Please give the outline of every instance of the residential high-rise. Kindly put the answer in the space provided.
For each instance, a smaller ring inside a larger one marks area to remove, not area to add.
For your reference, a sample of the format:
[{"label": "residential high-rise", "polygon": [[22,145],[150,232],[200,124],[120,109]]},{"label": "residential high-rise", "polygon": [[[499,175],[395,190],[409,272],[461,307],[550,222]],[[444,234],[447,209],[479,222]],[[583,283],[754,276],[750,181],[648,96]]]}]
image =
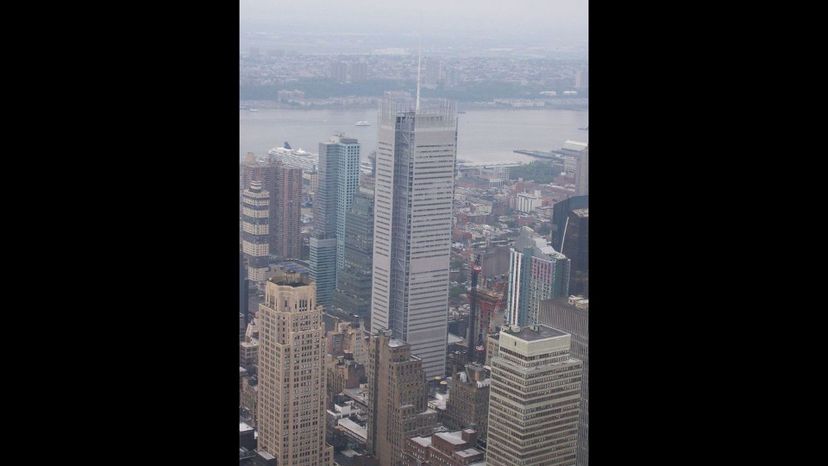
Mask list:
[{"label": "residential high-rise", "polygon": [[589,264],[588,253],[589,208],[573,209],[569,214],[564,230],[561,252],[571,259],[571,269],[570,294],[581,295],[589,298],[588,287],[588,268]]},{"label": "residential high-rise", "polygon": [[330,64],[330,75],[332,79],[338,82],[346,82],[348,79],[348,63],[344,62],[337,61]]},{"label": "residential high-rise", "polygon": [[344,245],[344,267],[337,272],[337,289],[334,295],[334,305],[346,312],[368,318],[370,314],[372,275],[373,231],[373,211],[374,199],[373,192],[360,188],[354,196],[351,207],[347,213],[347,221],[345,226]]},{"label": "residential high-rise", "polygon": [[263,282],[269,269],[269,193],[262,189],[262,183],[255,180],[251,182],[250,187],[243,192],[242,201],[242,251],[246,257],[247,267],[247,276],[249,280],[259,283]]},{"label": "residential high-rise", "polygon": [[492,380],[491,385],[487,441],[487,466],[554,466],[575,465],[582,367],[582,362],[570,356],[571,335],[543,325],[532,327],[510,327],[500,332],[499,347],[491,361]]},{"label": "residential high-rise", "polygon": [[569,296],[570,260],[563,254],[555,251],[543,236],[537,235],[530,227],[522,227],[514,246],[511,250],[507,303],[508,323],[512,325],[525,325],[537,323],[538,310],[541,300]]},{"label": "residential high-rise", "polygon": [[302,172],[301,168],[286,166],[276,155],[257,159],[253,153],[247,153],[241,168],[241,178],[242,186],[248,187],[253,180],[261,182],[262,188],[270,193],[269,214],[270,221],[269,252],[282,259],[292,259],[299,258],[301,254],[301,243],[300,236],[301,228]]},{"label": "residential high-rise", "polygon": [[450,383],[449,392],[450,396],[446,404],[445,421],[448,428],[459,429],[473,428],[478,431],[482,439],[485,439],[487,432],[489,393],[490,384],[491,380],[482,366],[478,364],[467,364],[463,369],[454,374]]},{"label": "residential high-rise", "polygon": [[406,440],[416,436],[430,435],[438,424],[436,411],[428,409],[425,376],[421,359],[411,354],[411,346],[391,337],[390,331],[374,333],[370,340],[368,374],[368,432],[367,449],[379,462],[379,466],[401,466]]},{"label": "residential high-rise", "polygon": [[422,359],[426,377],[444,376],[447,343],[448,293],[457,132],[457,119],[454,105],[448,102],[426,108],[386,98],[380,107],[375,185],[373,275],[371,316],[371,329],[392,329],[394,338],[402,340],[411,345],[411,352]]},{"label": "residential high-rise", "polygon": [[[360,167],[360,146],[357,139],[347,138],[338,134],[329,144],[336,143],[338,149],[337,164],[336,228],[337,250],[337,273],[345,267],[345,258],[346,224],[349,219],[348,213],[352,205],[355,194],[358,190]],[[328,148],[329,157],[332,149]]]},{"label": "residential high-rise", "polygon": [[272,254],[282,259],[297,259],[301,257],[302,244],[301,235],[302,169],[294,167],[289,167],[279,162],[275,162],[273,172],[273,186],[271,190],[271,240],[270,245]]},{"label": "residential high-rise", "polygon": [[583,369],[581,385],[579,422],[578,423],[578,448],[576,458],[576,466],[588,466],[589,462],[589,401],[589,364],[588,341],[589,337],[588,300],[576,297],[558,298],[542,302],[539,319],[540,323],[556,328],[571,334],[572,342],[571,352],[574,357],[583,361]]},{"label": "residential high-rise", "polygon": [[326,377],[324,364],[325,352],[324,326],[321,309],[315,301],[314,284],[298,274],[280,272],[265,283],[265,302],[260,305],[257,321],[260,326],[257,413],[258,449],[274,456],[279,465],[333,466],[333,448],[325,443],[325,409]]},{"label": "residential high-rise", "polygon": [[334,291],[336,287],[336,270],[344,265],[344,249],[346,217],[358,185],[359,175],[359,158],[360,146],[357,140],[339,134],[319,146],[319,185],[314,202],[314,231],[310,243],[310,256],[311,274],[317,285],[317,302],[326,307],[332,304]]},{"label": "residential high-rise", "polygon": [[350,65],[350,78],[351,82],[357,82],[366,80],[368,76],[368,70],[367,63],[363,62],[355,62]]}]

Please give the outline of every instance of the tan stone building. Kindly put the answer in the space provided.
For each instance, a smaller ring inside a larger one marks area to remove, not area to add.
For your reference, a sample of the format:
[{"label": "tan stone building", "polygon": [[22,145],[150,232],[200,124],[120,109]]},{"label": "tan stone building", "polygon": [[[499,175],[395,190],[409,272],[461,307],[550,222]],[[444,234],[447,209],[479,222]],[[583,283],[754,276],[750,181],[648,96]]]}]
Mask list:
[{"label": "tan stone building", "polygon": [[544,325],[531,327],[510,327],[501,331],[498,348],[491,361],[491,382],[487,443],[487,466],[571,466],[576,464],[576,453],[582,369],[582,362],[570,356],[571,335]]},{"label": "tan stone building", "polygon": [[391,337],[389,332],[372,335],[370,342],[368,376],[369,395],[368,406],[368,452],[377,458],[379,466],[403,466],[405,442],[412,437],[430,435],[437,425],[437,412],[427,408],[427,392],[422,359],[411,354],[411,346]]},{"label": "tan stone building", "polygon": [[449,428],[456,429],[474,428],[484,439],[487,431],[490,379],[483,367],[477,364],[467,364],[464,368],[453,375],[450,385],[449,397],[446,404],[445,423]]},{"label": "tan stone building", "polygon": [[315,285],[298,274],[280,273],[265,282],[265,302],[260,305],[257,321],[259,328],[259,372],[257,409],[258,449],[274,456],[279,465],[306,466],[333,466],[333,448],[325,443],[325,404],[326,382],[324,362],[325,350],[324,327],[321,308],[315,305]]}]

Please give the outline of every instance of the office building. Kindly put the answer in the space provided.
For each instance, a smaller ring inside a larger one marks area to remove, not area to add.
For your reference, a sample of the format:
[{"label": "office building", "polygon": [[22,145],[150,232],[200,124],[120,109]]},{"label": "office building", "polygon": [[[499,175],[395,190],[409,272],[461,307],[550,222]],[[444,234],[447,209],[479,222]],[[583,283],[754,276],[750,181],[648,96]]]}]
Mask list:
[{"label": "office building", "polygon": [[371,329],[391,329],[395,339],[403,340],[411,346],[411,352],[421,358],[427,378],[444,377],[447,341],[448,292],[457,132],[457,117],[453,104],[447,102],[426,107],[385,98],[380,109],[375,185],[373,271]]},{"label": "office building", "polygon": [[537,323],[538,310],[541,301],[545,299],[568,296],[570,275],[570,260],[564,255],[554,250],[544,237],[537,235],[530,227],[522,227],[520,233],[511,251],[507,303],[508,324],[513,325],[525,325]]},{"label": "office building", "polygon": [[580,196],[588,194],[588,144],[583,142],[568,140],[563,144],[559,153],[565,157],[576,159],[576,194]]},{"label": "office building", "polygon": [[566,332],[571,335],[571,354],[577,359],[583,361],[583,367],[580,398],[580,411],[578,425],[578,446],[576,458],[576,466],[588,466],[589,462],[589,363],[588,341],[589,337],[588,299],[572,296],[568,298],[558,298],[542,302],[539,317],[540,323]]},{"label": "office building", "polygon": [[427,407],[427,391],[422,360],[411,353],[411,346],[391,337],[390,331],[374,333],[370,341],[368,373],[368,452],[378,460],[380,466],[399,466],[403,464],[403,457],[406,440],[416,436],[430,435],[437,424],[437,413]]},{"label": "office building", "polygon": [[316,291],[316,299],[320,306],[327,307],[332,305],[333,301],[333,297],[336,285],[336,261],[337,243],[335,237],[322,239],[314,235],[309,238],[309,254],[310,276],[317,286]]},{"label": "office building", "polygon": [[589,197],[588,196],[573,196],[555,203],[553,207],[551,230],[551,245],[557,251],[562,251],[563,236],[569,215],[572,210],[577,209],[588,208]]},{"label": "office building", "polygon": [[569,294],[580,295],[589,298],[588,285],[588,268],[589,264],[588,251],[589,213],[589,208],[573,209],[568,215],[567,221],[565,225],[561,251],[566,256],[571,259],[571,277]]},{"label": "office building", "polygon": [[251,181],[250,187],[243,192],[242,201],[242,248],[247,266],[247,276],[249,280],[259,283],[265,281],[269,266],[269,203],[270,197],[268,192],[262,189],[262,182]]},{"label": "office building", "polygon": [[240,324],[242,335],[246,328],[249,316],[249,288],[247,278],[247,272],[244,261],[244,253],[240,250],[239,257],[239,264],[240,268],[239,273],[239,302]]},{"label": "office building", "polygon": [[582,368],[582,362],[570,355],[571,335],[542,325],[532,327],[510,327],[501,331],[497,353],[491,360],[491,385],[487,442],[487,466],[554,466],[575,465]]},{"label": "office building", "polygon": [[474,428],[480,435],[484,440],[487,432],[489,389],[491,381],[485,369],[480,364],[467,364],[463,369],[453,374],[449,387],[449,398],[446,403],[445,422],[448,427],[454,429]]},{"label": "office building", "polygon": [[351,207],[346,214],[347,221],[345,225],[344,246],[344,263],[342,269],[337,271],[337,289],[334,295],[334,306],[340,308],[346,313],[370,319],[370,309],[372,278],[373,230],[374,217],[373,212],[374,197],[373,192],[361,188],[355,193]]},{"label": "office building", "polygon": [[315,301],[315,285],[299,274],[282,272],[277,274],[265,283],[265,302],[260,305],[257,321],[260,328],[260,340],[257,411],[258,449],[274,456],[279,465],[333,466],[333,448],[325,443],[325,409],[326,377],[324,364],[325,350],[324,328],[321,309]]}]

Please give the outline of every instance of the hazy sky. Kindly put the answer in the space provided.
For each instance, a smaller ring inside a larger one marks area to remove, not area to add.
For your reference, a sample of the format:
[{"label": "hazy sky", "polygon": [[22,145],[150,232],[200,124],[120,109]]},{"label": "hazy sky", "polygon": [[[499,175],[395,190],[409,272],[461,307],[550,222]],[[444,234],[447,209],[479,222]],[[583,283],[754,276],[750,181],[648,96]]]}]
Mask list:
[{"label": "hazy sky", "polygon": [[263,25],[276,27],[289,24],[291,29],[298,27],[307,28],[308,32],[322,32],[326,30],[334,33],[416,31],[419,22],[422,34],[457,32],[461,34],[473,33],[490,36],[513,36],[523,34],[543,35],[555,38],[574,40],[587,40],[588,0],[330,0],[240,0],[241,9],[240,14],[243,30],[260,29]]}]

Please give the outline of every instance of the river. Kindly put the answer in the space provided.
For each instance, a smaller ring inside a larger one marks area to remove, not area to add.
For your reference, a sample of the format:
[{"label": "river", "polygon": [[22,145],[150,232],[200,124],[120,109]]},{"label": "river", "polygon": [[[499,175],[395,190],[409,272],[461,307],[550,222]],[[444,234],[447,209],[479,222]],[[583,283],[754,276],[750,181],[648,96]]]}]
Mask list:
[{"label": "river", "polygon": [[[459,115],[458,130],[458,159],[476,162],[527,161],[532,157],[514,153],[514,149],[544,150],[557,149],[567,139],[588,142],[588,131],[579,129],[588,126],[588,111],[581,111],[557,109],[470,109]],[[376,149],[377,129],[377,110],[373,108],[347,110],[260,109],[256,113],[240,109],[240,155],[250,152],[264,155],[271,147],[280,146],[287,140],[292,147],[318,153],[318,144],[338,132],[344,132],[346,136],[356,137],[362,145],[362,158],[366,158],[368,153]],[[369,121],[372,126],[364,127],[353,126],[356,121]]]}]

